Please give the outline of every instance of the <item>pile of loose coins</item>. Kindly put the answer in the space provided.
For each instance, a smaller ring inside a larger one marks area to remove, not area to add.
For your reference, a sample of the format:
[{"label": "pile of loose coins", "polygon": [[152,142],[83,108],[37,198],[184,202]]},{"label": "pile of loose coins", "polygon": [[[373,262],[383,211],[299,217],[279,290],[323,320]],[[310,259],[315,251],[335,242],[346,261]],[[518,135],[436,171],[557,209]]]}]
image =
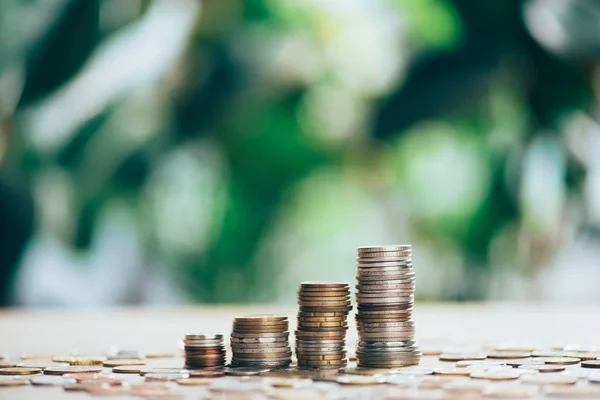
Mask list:
[{"label": "pile of loose coins", "polygon": [[224,338],[222,334],[187,334],[184,339],[185,363],[185,368],[190,369],[213,369],[224,368],[226,361],[226,350],[223,340]]},{"label": "pile of loose coins", "polygon": [[356,352],[358,366],[381,368],[417,365],[421,357],[421,353],[414,339],[415,330],[414,323],[411,319],[414,301],[415,275],[412,265],[412,249],[410,245],[400,245],[396,246],[372,247],[358,247],[356,296],[357,306],[356,322],[359,340]]},{"label": "pile of loose coins", "polygon": [[291,349],[289,343],[289,322],[287,316],[268,315],[260,316],[236,317],[233,323],[233,329],[231,335],[232,358],[231,363],[231,367],[255,367],[278,368],[287,367],[291,362]]},{"label": "pile of loose coins", "polygon": [[303,368],[338,369],[347,366],[346,349],[346,332],[348,328],[347,316],[351,309],[350,288],[347,283],[327,283],[305,282],[300,285],[298,293],[299,310],[295,335],[296,339],[296,352],[298,367]]}]

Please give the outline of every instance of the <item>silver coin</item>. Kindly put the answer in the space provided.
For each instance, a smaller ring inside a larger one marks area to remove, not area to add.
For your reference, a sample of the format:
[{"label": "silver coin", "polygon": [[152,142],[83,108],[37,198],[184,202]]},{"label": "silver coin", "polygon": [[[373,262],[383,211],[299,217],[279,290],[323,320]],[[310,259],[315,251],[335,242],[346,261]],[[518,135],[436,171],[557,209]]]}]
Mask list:
[{"label": "silver coin", "polygon": [[359,341],[358,346],[367,348],[371,349],[372,348],[384,348],[391,347],[389,348],[414,346],[416,341],[410,340],[404,341],[392,341],[388,342],[366,341]]},{"label": "silver coin", "polygon": [[33,385],[44,386],[61,386],[67,384],[72,384],[77,382],[75,378],[72,378],[60,376],[54,376],[45,375],[41,376],[37,376],[30,379],[30,383]]},{"label": "silver coin", "polygon": [[395,251],[412,251],[412,245],[408,244],[403,244],[401,245],[388,245],[366,246],[362,246],[357,248],[358,253],[378,252]]}]

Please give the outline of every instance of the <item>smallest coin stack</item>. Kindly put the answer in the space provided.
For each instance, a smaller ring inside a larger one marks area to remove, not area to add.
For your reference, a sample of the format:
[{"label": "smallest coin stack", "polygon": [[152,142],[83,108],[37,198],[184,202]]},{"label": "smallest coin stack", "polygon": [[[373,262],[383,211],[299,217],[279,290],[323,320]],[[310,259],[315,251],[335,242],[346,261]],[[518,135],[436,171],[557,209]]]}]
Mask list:
[{"label": "smallest coin stack", "polygon": [[296,336],[296,354],[299,368],[330,369],[338,369],[347,366],[346,347],[347,315],[351,309],[350,292],[349,284],[345,283],[310,282],[302,282],[298,292],[298,301],[299,307]]},{"label": "smallest coin stack", "polygon": [[231,337],[232,356],[231,367],[263,368],[274,369],[286,367],[291,363],[291,349],[289,343],[289,322],[287,316],[271,315],[257,315],[259,316],[238,317],[234,319]]},{"label": "smallest coin stack", "polygon": [[185,365],[185,369],[219,369],[225,367],[226,357],[226,351],[223,340],[224,334],[187,334],[184,339]]}]

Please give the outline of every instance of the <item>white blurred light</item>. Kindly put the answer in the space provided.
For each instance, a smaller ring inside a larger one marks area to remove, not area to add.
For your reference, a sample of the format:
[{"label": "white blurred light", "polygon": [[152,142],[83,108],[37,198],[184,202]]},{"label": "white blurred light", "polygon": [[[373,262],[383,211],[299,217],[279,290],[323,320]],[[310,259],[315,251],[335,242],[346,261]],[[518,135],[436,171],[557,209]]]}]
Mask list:
[{"label": "white blurred light", "polygon": [[192,30],[199,11],[201,2],[193,0],[159,0],[154,2],[142,20],[109,38],[92,57],[78,76],[55,94],[23,114],[23,120],[26,125],[26,131],[34,144],[47,151],[54,151],[69,140],[74,131],[91,118],[95,116],[111,103],[136,88],[155,84],[175,62],[185,48],[188,37]]},{"label": "white blurred light", "polygon": [[524,217],[525,223],[535,230],[543,232],[553,231],[562,217],[565,198],[564,182],[566,163],[565,156],[556,140],[548,137],[540,136],[532,142],[526,152],[524,159],[520,198],[520,204]]},{"label": "white blurred light", "polygon": [[214,237],[210,233],[219,232],[219,225],[222,219],[225,191],[224,161],[218,148],[213,144],[205,142],[204,143],[188,144],[168,154],[157,166],[145,190],[154,224],[155,234],[165,250],[199,255]]},{"label": "white blurred light", "polygon": [[428,219],[446,215],[469,215],[480,204],[488,190],[490,177],[488,164],[478,148],[468,141],[461,138],[453,128],[439,124],[432,124],[422,126],[411,133],[408,139],[400,142],[401,157],[405,158],[404,162],[406,166],[406,186],[413,201],[415,209]]}]

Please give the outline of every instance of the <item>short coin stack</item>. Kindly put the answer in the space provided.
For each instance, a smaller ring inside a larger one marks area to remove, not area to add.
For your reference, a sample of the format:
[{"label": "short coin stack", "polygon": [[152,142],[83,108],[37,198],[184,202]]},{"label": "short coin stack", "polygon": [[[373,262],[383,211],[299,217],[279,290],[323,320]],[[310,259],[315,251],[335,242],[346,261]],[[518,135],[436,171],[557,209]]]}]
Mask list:
[{"label": "short coin stack", "polygon": [[414,340],[414,323],[411,319],[414,301],[415,275],[412,265],[412,249],[410,244],[378,247],[358,247],[357,270],[357,278],[358,282],[356,295],[357,307],[356,321],[359,341],[356,352],[359,367],[390,368],[407,366],[419,364],[421,353]]},{"label": "short coin stack", "polygon": [[289,322],[287,316],[271,315],[258,315],[260,316],[237,317],[234,319],[233,330],[231,334],[231,344],[233,356],[231,363],[231,367],[280,368],[287,367],[291,362],[291,349],[289,343]]},{"label": "short coin stack", "polygon": [[296,336],[296,353],[299,368],[341,368],[346,366],[347,362],[345,344],[346,346],[347,316],[351,308],[349,283],[331,283],[305,282],[300,285],[298,296],[299,307]]},{"label": "short coin stack", "polygon": [[223,342],[224,336],[221,334],[187,334],[184,339],[185,363],[185,368],[190,369],[216,369],[225,367],[226,357],[226,350]]}]

